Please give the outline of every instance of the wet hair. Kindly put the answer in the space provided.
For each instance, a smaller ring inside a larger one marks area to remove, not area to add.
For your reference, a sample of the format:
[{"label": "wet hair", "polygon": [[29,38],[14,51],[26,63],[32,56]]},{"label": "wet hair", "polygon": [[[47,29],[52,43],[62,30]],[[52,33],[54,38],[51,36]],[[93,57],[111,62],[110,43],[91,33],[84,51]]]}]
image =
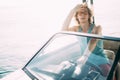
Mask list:
[{"label": "wet hair", "polygon": [[[89,17],[88,22],[91,23],[92,21],[92,10],[91,12],[90,8],[88,8],[87,4],[85,7],[87,10]],[[78,18],[78,12],[76,12],[75,15],[75,20],[76,20],[79,25],[80,23],[80,22]],[[81,7],[85,5],[81,4]]]}]

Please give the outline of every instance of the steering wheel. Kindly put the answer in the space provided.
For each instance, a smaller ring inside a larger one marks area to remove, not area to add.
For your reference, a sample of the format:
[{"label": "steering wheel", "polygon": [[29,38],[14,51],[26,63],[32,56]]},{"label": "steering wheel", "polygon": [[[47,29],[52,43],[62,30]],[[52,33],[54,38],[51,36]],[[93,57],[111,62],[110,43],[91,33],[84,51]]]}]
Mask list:
[{"label": "steering wheel", "polygon": [[87,65],[99,72],[101,75],[103,73],[100,67],[88,61],[87,61],[85,65]]},{"label": "steering wheel", "polygon": [[[80,65],[78,64],[77,63],[73,61],[69,61],[71,65],[72,64],[75,64],[73,65],[72,65],[67,69],[63,71],[64,77],[63,75],[62,80],[80,80],[78,79],[86,80],[94,80],[92,79],[97,80],[98,77],[99,79],[99,77],[102,73],[102,71],[99,66],[96,65],[92,63],[87,61],[85,64],[85,65],[82,66],[80,74],[78,74],[78,75],[73,77],[72,75],[73,75],[76,70],[77,65]],[[77,71],[78,71],[78,70],[77,69]],[[85,78],[86,78],[87,79],[85,79]]]},{"label": "steering wheel", "polygon": [[[102,77],[102,73],[103,73],[100,67],[88,61],[85,63],[86,64],[81,67],[81,71],[79,75],[75,77],[76,79],[81,80],[98,80],[101,74]],[[77,65],[79,65],[78,63]]]}]

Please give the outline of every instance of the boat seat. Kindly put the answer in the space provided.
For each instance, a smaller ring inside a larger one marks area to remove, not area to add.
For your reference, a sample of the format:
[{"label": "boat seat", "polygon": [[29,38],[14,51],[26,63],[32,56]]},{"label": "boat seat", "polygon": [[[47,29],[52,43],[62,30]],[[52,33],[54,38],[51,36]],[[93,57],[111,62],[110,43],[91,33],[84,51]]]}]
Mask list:
[{"label": "boat seat", "polygon": [[[114,61],[115,55],[114,51],[110,50],[106,50],[106,48],[104,51],[107,56],[112,63],[113,59]],[[118,64],[114,73],[115,76],[113,80],[120,80],[120,62],[118,62]]]},{"label": "boat seat", "polygon": [[[104,43],[104,51],[107,56],[109,59],[111,63],[112,63],[115,58],[116,53],[115,55],[116,52],[117,54],[117,50],[120,44],[119,41],[117,44],[117,42],[105,40]],[[113,80],[120,80],[120,62],[118,62],[118,64],[114,73],[115,76]]]},{"label": "boat seat", "polygon": [[115,55],[114,51],[105,49],[104,51],[108,58],[113,61],[115,57]]}]

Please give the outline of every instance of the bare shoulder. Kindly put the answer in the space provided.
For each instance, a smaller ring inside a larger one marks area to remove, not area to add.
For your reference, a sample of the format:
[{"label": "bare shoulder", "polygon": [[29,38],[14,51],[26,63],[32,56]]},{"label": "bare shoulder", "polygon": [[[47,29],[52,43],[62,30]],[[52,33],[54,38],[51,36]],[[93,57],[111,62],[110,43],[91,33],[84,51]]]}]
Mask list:
[{"label": "bare shoulder", "polygon": [[78,26],[73,26],[68,29],[71,31],[76,31],[74,32],[78,31]]},{"label": "bare shoulder", "polygon": [[101,25],[97,25],[96,27],[100,29],[102,29]]},{"label": "bare shoulder", "polygon": [[101,25],[95,25],[95,29],[101,31],[102,31],[102,29]]},{"label": "bare shoulder", "polygon": [[102,29],[101,25],[95,25],[93,30],[92,33],[95,34],[102,34]]}]

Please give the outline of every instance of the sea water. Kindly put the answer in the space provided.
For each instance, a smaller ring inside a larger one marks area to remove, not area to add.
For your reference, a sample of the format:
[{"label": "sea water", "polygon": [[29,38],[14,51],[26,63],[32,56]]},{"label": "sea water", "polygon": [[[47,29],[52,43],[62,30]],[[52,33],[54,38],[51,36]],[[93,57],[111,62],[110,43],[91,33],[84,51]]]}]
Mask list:
[{"label": "sea water", "polygon": [[49,37],[53,35],[51,35],[46,32],[46,33],[41,31],[39,27],[39,29],[37,28],[32,27],[34,28],[32,28],[26,27],[30,29],[29,30],[25,28],[21,27],[23,28],[17,28],[16,30],[16,27],[0,27],[0,78],[1,78],[18,69],[23,67],[31,58],[44,44],[49,38]]}]

